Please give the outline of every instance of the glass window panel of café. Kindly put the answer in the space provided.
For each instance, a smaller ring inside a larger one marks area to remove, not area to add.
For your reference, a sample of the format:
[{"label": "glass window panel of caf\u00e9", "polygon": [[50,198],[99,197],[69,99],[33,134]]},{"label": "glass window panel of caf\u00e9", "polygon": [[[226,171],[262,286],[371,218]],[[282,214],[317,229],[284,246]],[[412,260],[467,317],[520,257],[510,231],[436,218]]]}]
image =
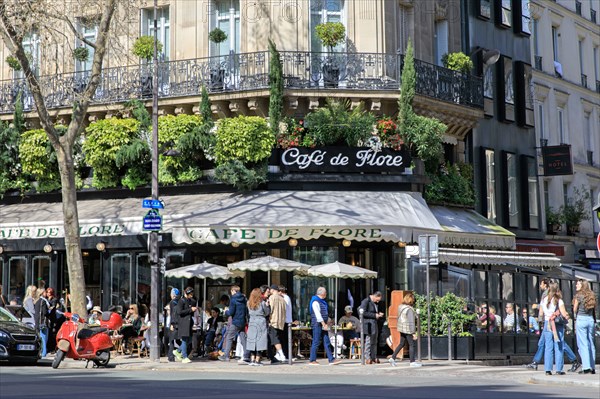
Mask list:
[{"label": "glass window panel of caf\u00e9", "polygon": [[46,256],[35,256],[32,260],[32,284],[41,287],[47,287],[49,283],[50,273],[50,257]]},{"label": "glass window panel of caf\u00e9", "polygon": [[448,266],[441,269],[441,295],[444,295],[449,292],[453,293],[458,296],[470,300],[472,299],[470,287],[470,271],[461,268],[450,266]]},{"label": "glass window panel of caf\u00e9", "polygon": [[[293,308],[298,312],[297,316],[300,321],[305,323],[311,319],[308,313],[308,307],[311,299],[319,286],[324,286],[328,290],[327,299],[331,302],[329,307],[333,310],[334,279],[321,278],[317,277],[303,277],[294,279],[294,287],[295,301]],[[293,249],[293,260],[311,265],[325,264],[334,262],[339,259],[338,247],[299,246]]]},{"label": "glass window panel of caf\u00e9", "polygon": [[143,304],[150,307],[150,301],[151,273],[151,269],[149,261],[149,254],[145,253],[136,255],[136,301],[138,305]]},{"label": "glass window panel of caf\u00e9", "polygon": [[[183,252],[177,251],[172,252],[168,252],[165,257],[166,261],[166,266],[169,270],[183,266],[183,259],[184,257]],[[177,288],[182,293],[187,283],[187,279],[183,278],[167,277],[166,280],[167,289],[166,296],[170,299],[169,295],[172,288]]]},{"label": "glass window panel of caf\u00e9", "polygon": [[9,302],[14,301],[18,304],[22,305],[25,293],[26,283],[25,279],[26,275],[27,257],[11,257],[9,260],[9,291],[6,296]]},{"label": "glass window panel of caf\u00e9", "polygon": [[121,306],[124,311],[131,303],[130,283],[131,283],[131,254],[115,254],[110,257],[111,285],[111,295],[110,304],[116,306]]}]

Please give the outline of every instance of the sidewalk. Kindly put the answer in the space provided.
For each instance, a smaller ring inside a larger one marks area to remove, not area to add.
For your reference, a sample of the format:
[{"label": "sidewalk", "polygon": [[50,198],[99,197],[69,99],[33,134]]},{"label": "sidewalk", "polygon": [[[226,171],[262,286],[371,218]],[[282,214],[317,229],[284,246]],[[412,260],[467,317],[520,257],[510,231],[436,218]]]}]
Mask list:
[{"label": "sidewalk", "polygon": [[[510,380],[516,383],[573,386],[600,387],[600,373],[593,375],[589,374],[567,373],[562,376],[558,375],[546,376],[541,364],[537,371],[528,369],[522,366],[488,366],[476,361],[467,362],[461,361],[422,361],[423,367],[419,368],[410,368],[407,360],[398,363],[397,367],[392,367],[383,357],[380,364],[362,366],[359,360],[344,359],[341,364],[334,366],[328,366],[326,359],[319,359],[320,366],[313,366],[308,364],[308,360],[299,360],[290,365],[286,363],[281,363],[273,365],[267,360],[262,368],[238,364],[236,359],[226,362],[201,359],[196,359],[186,365],[179,362],[168,362],[166,357],[162,357],[159,362],[153,362],[148,359],[135,356],[120,355],[112,358],[108,367],[123,370],[164,370],[172,371],[179,370],[205,372],[228,373],[232,371],[236,373],[303,374],[336,374],[357,375],[389,374],[418,375],[423,373],[453,376],[467,380],[477,377],[482,378]],[[85,368],[86,362],[67,359],[59,367],[74,368]],[[40,362],[50,363],[53,359],[49,356]],[[569,370],[570,366],[565,365],[565,370]],[[596,370],[600,370],[600,366],[596,364]]]}]

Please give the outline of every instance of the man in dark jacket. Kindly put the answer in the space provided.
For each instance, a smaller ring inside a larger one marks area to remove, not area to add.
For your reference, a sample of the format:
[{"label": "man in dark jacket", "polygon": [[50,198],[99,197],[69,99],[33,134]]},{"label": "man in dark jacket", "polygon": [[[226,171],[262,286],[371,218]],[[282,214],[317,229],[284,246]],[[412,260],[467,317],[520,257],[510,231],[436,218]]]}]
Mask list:
[{"label": "man in dark jacket", "polygon": [[229,320],[227,325],[227,329],[224,341],[224,347],[223,349],[224,355],[219,357],[219,360],[225,361],[229,361],[233,340],[239,335],[240,342],[244,350],[246,346],[244,330],[247,322],[247,301],[245,296],[240,291],[240,286],[231,286],[231,296],[229,308],[225,313],[225,318]]},{"label": "man in dark jacket", "polygon": [[[170,295],[171,296],[171,300],[168,305],[168,318],[169,322],[168,331],[168,361],[173,362],[175,361],[175,353],[178,353],[174,349],[174,345],[178,335],[178,317],[177,304],[178,306],[180,291],[176,288],[172,288]],[[179,354],[178,358],[181,356]]]},{"label": "man in dark jacket", "polygon": [[46,297],[46,293],[45,289],[39,288],[38,290],[39,296],[38,300],[34,303],[34,316],[35,326],[39,333],[41,339],[42,351],[42,358],[46,356],[47,352],[48,330],[47,322],[47,318],[49,307],[49,303]]},{"label": "man in dark jacket", "polygon": [[192,298],[195,290],[191,287],[188,287],[184,290],[184,294],[177,304],[178,325],[177,334],[177,338],[181,340],[181,344],[178,351],[173,352],[174,356],[176,357],[184,363],[190,363],[191,361],[188,357],[187,349],[192,335],[192,325],[193,327],[192,315],[198,309],[192,303]]},{"label": "man in dark jacket", "polygon": [[360,308],[363,309],[365,344],[364,354],[367,364],[379,363],[377,356],[378,319],[380,319],[384,314],[378,310],[378,304],[382,297],[381,292],[377,291],[370,295],[361,302]]}]

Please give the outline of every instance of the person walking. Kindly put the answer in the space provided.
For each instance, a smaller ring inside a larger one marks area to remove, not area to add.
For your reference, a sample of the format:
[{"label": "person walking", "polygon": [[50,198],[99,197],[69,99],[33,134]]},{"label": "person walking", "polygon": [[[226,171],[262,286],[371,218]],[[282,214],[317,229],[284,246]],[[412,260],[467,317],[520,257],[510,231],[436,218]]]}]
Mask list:
[{"label": "person walking", "polygon": [[262,366],[261,359],[262,353],[268,349],[268,333],[269,329],[267,320],[271,311],[268,302],[263,299],[260,288],[254,288],[251,293],[247,303],[249,319],[246,343],[246,352],[250,353],[250,366]]},{"label": "person walking", "polygon": [[284,338],[282,341],[282,348],[283,352],[287,357],[289,354],[289,345],[288,340],[286,337],[287,334],[285,333],[288,329],[293,323],[292,302],[290,297],[287,293],[287,289],[284,285],[280,285],[279,290],[286,304],[286,311],[284,333]]},{"label": "person walking", "polygon": [[322,342],[330,365],[335,365],[342,362],[338,359],[334,359],[328,334],[326,333],[328,329],[328,305],[325,299],[327,295],[327,290],[323,287],[319,287],[316,292],[316,294],[310,299],[309,310],[311,318],[312,334],[312,343],[310,353],[309,364],[316,366],[320,364],[317,361],[317,351]]},{"label": "person walking", "polygon": [[397,324],[397,329],[400,334],[400,340],[399,344],[395,349],[389,361],[392,366],[396,366],[396,358],[401,349],[407,344],[409,348],[410,367],[422,367],[421,363],[415,361],[416,331],[415,312],[413,307],[415,302],[415,298],[413,293],[410,292],[404,295],[402,304],[398,306],[397,315],[398,315]]},{"label": "person walking", "polygon": [[25,297],[23,301],[23,306],[28,313],[32,316],[34,316],[35,312],[35,308],[34,307],[37,300],[37,287],[34,285],[29,285],[28,287],[27,285]]},{"label": "person walking", "polygon": [[269,321],[269,337],[270,345],[274,346],[275,350],[275,353],[271,359],[272,363],[284,362],[287,361],[286,357],[282,349],[282,343],[286,314],[286,303],[279,290],[279,285],[273,284],[270,288],[271,294],[268,299],[268,303],[271,310]]},{"label": "person walking", "polygon": [[236,285],[231,287],[231,297],[229,303],[229,309],[225,313],[225,319],[229,318],[227,328],[224,339],[223,355],[218,357],[219,360],[224,361],[230,361],[230,354],[233,342],[236,337],[242,340],[241,344],[244,349],[246,345],[244,329],[247,321],[247,301],[245,296],[240,291],[240,287]]},{"label": "person walking", "polygon": [[171,300],[168,305],[168,322],[169,326],[168,331],[168,349],[167,356],[169,362],[175,362],[175,342],[177,338],[178,332],[178,313],[177,309],[179,300],[180,291],[176,288],[172,288],[170,295],[171,296]]},{"label": "person walking", "polygon": [[41,356],[43,359],[47,353],[48,335],[49,333],[47,316],[48,316],[49,303],[46,297],[46,290],[43,288],[38,288],[36,294],[38,298],[34,305],[34,321],[36,329],[39,333],[41,340],[42,351]]},{"label": "person walking", "polygon": [[183,363],[190,363],[191,361],[188,356],[188,351],[187,351],[192,335],[192,329],[193,325],[192,316],[197,309],[197,307],[192,305],[192,298],[194,294],[194,289],[191,287],[186,287],[184,291],[184,296],[178,301],[177,306],[178,321],[177,338],[181,340],[179,350],[173,352],[173,355],[179,359]]},{"label": "person walking", "polygon": [[544,369],[547,375],[552,375],[553,361],[556,367],[555,375],[562,375],[566,374],[563,370],[564,362],[564,323],[560,323],[556,320],[558,316],[562,316],[567,321],[569,317],[562,299],[562,294],[557,283],[550,283],[548,291],[548,295],[542,301],[540,305],[540,315],[543,315],[545,323],[543,333],[545,343],[544,364]]},{"label": "person walking", "polygon": [[595,310],[597,302],[596,296],[591,289],[588,281],[579,278],[576,284],[576,295],[573,303],[573,307],[575,318],[575,327],[578,349],[581,360],[582,369],[578,374],[595,374],[595,356],[596,352],[594,339],[595,321]]},{"label": "person walking", "polygon": [[[531,363],[526,365],[526,368],[537,370],[538,366],[541,362],[545,352],[545,342],[543,332],[543,325],[541,330],[537,350]],[[568,372],[575,372],[581,365],[572,349],[570,347],[567,342],[564,342],[564,353],[572,365]],[[549,284],[553,282],[550,278],[543,278],[539,284],[541,292],[542,290],[541,301],[543,301],[546,297],[548,292]],[[540,326],[543,321],[541,312],[538,310],[538,317]]]},{"label": "person walking", "polygon": [[366,360],[366,364],[370,364],[379,363],[377,356],[378,320],[385,315],[378,310],[378,304],[382,297],[381,291],[376,291],[361,302],[360,308],[363,309],[364,330],[365,336],[365,342],[364,355]]}]

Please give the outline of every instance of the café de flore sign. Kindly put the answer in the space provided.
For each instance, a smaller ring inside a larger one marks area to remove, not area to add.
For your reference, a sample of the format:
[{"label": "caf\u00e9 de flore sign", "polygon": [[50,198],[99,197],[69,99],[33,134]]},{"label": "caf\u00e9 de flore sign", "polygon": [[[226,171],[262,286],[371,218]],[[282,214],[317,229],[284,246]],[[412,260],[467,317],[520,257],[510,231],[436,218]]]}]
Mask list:
[{"label": "caf\u00e9 de flore sign", "polygon": [[352,173],[405,173],[405,168],[410,167],[411,162],[410,153],[405,150],[397,151],[387,148],[376,151],[367,147],[320,147],[316,148],[300,147],[293,147],[282,151],[279,157],[280,168],[285,172],[301,172]]}]

